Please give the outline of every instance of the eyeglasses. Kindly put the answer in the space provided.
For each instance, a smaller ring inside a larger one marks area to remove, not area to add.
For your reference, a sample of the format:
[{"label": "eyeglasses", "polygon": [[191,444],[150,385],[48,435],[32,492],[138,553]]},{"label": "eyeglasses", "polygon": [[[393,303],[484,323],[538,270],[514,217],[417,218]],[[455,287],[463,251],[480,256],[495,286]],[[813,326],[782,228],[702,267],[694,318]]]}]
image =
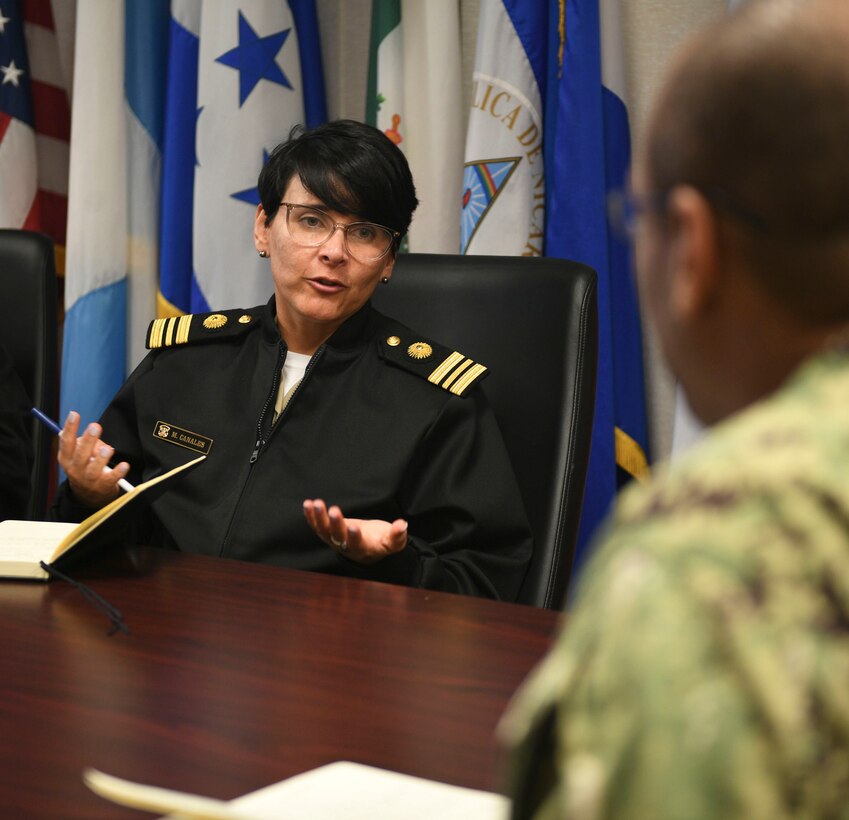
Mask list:
[{"label": "eyeglasses", "polygon": [[286,222],[290,237],[298,244],[305,247],[317,247],[328,241],[337,228],[342,229],[345,249],[357,261],[365,263],[378,261],[388,253],[400,233],[380,225],[368,222],[356,222],[348,224],[335,223],[329,214],[316,207],[284,202],[280,202],[287,209]]},{"label": "eyeglasses", "polygon": [[615,235],[624,241],[634,241],[638,220],[646,213],[656,213],[664,210],[668,201],[669,189],[661,191],[638,195],[626,189],[617,189],[609,192],[607,196],[607,211],[609,223]]},{"label": "eyeglasses", "polygon": [[[613,230],[619,238],[628,241],[633,241],[639,218],[648,213],[659,213],[666,209],[670,193],[674,186],[670,186],[661,190],[639,195],[625,189],[612,190],[607,197],[607,210],[609,222]],[[762,216],[742,205],[733,197],[721,189],[704,186],[692,185],[714,208],[742,224],[760,233],[770,233],[769,225]]]}]

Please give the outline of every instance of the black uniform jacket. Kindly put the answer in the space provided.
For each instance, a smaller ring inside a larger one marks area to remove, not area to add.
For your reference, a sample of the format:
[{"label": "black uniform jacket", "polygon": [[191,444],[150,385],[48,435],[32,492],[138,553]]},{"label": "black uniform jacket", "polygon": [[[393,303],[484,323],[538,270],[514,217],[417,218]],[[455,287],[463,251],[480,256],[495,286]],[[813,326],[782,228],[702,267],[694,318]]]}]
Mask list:
[{"label": "black uniform jacket", "polygon": [[[531,537],[516,482],[501,435],[484,394],[474,383],[460,397],[427,379],[448,351],[365,305],[314,353],[303,379],[276,423],[272,424],[274,403],[287,350],[276,327],[273,298],[266,307],[191,317],[191,328],[153,323],[147,345],[165,345],[151,352],[131,375],[102,416],[103,436],[131,466],[129,481],[140,482],[206,452],[209,458],[155,503],[140,537],[148,543],[199,553],[510,600],[516,597],[531,554]],[[408,547],[366,568],[338,555],[311,531],[301,509],[307,497],[339,505],[346,517],[408,520]],[[79,520],[89,512],[76,506],[66,483],[59,491],[54,511],[61,520]]]}]

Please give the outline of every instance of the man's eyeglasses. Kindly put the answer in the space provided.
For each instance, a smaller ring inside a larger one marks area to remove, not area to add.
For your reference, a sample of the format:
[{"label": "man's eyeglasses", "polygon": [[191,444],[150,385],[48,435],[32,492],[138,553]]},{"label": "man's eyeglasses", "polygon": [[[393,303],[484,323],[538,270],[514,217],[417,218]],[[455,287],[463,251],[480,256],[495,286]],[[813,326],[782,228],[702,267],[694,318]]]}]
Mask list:
[{"label": "man's eyeglasses", "polygon": [[646,213],[659,213],[665,210],[668,199],[669,189],[661,191],[638,195],[626,189],[616,189],[609,192],[607,196],[607,212],[610,225],[616,236],[623,241],[633,241],[635,237],[638,221]]},{"label": "man's eyeglasses", "polygon": [[[625,241],[633,241],[639,219],[647,213],[661,213],[666,210],[670,193],[675,185],[660,190],[638,195],[626,189],[617,189],[610,192],[607,197],[607,209],[609,222],[615,234]],[[693,185],[714,208],[742,224],[761,233],[769,233],[769,227],[765,219],[758,214],[741,205],[731,196],[721,189]]]},{"label": "man's eyeglasses", "polygon": [[298,244],[305,247],[317,247],[328,241],[338,227],[342,231],[346,251],[356,260],[362,263],[375,262],[386,256],[400,233],[383,226],[368,222],[356,222],[348,224],[335,223],[329,214],[313,206],[281,202],[287,208],[286,219],[287,228],[292,239]]}]

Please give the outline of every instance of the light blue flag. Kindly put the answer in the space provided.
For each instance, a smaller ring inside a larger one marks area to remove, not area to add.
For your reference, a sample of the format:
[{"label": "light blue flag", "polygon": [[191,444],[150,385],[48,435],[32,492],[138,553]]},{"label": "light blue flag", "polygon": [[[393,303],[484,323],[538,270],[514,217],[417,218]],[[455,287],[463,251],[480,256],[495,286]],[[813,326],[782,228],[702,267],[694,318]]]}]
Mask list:
[{"label": "light blue flag", "polygon": [[598,272],[599,356],[593,436],[576,563],[582,563],[589,540],[608,511],[620,483],[630,476],[642,477],[647,471],[647,440],[640,318],[628,247],[610,232],[606,216],[606,193],[624,185],[630,158],[630,142],[627,112],[616,77],[616,54],[602,54],[602,44],[616,44],[618,24],[618,5],[608,0],[566,0],[553,9],[549,23],[548,78],[546,109],[546,178],[548,197],[545,255],[563,257],[586,263]]},{"label": "light blue flag", "polygon": [[317,125],[326,119],[321,53],[314,0],[291,0],[287,3],[246,0],[238,4],[201,4],[194,0],[173,0],[164,141],[159,316],[240,306],[247,307],[266,301],[272,292],[267,263],[257,258],[252,241],[254,213],[259,202],[256,179],[269,153],[296,124]]},{"label": "light blue flag", "polygon": [[256,179],[269,149],[286,137],[293,124],[325,121],[324,88],[314,0],[290,0],[289,4],[247,0],[239,4],[202,4],[197,0],[78,0],[75,56],[62,388],[60,414],[77,409],[85,423],[98,418],[131,369],[142,359],[146,326],[155,315],[265,302],[272,291],[267,266],[260,264],[252,245],[252,223],[257,202]]},{"label": "light blue flag", "polygon": [[126,4],[107,0],[78,0],[77,13],[69,195],[68,243],[66,265],[65,318],[60,413],[63,419],[71,409],[79,411],[84,423],[97,419],[142,354],[145,327],[154,314],[154,297],[157,279],[161,122],[164,82],[163,46],[167,41],[167,0],[127,0]]}]

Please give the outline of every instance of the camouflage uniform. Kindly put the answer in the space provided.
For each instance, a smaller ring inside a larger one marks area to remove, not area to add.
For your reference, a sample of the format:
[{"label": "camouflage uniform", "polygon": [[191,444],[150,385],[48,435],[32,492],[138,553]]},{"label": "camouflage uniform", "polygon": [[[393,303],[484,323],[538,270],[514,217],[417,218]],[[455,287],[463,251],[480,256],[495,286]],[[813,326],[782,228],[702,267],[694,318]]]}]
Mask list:
[{"label": "camouflage uniform", "polygon": [[717,427],[706,441],[645,486],[624,494],[609,529],[584,575],[576,607],[552,652],[521,691],[500,728],[512,750],[512,785],[516,818],[802,818],[849,817],[849,353],[833,351],[810,360],[777,393]]}]

